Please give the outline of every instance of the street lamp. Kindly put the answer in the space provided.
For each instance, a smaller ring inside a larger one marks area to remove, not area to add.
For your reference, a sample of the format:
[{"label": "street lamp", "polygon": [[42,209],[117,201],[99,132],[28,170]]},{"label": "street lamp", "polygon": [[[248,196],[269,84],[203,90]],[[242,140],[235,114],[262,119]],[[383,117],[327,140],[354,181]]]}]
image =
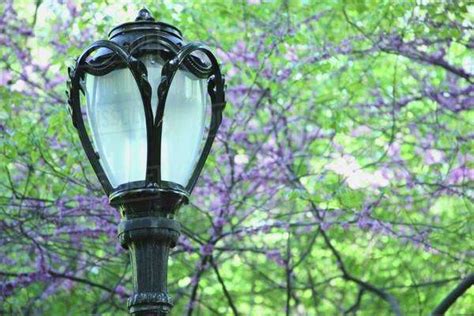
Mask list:
[{"label": "street lamp", "polygon": [[207,47],[199,43],[185,43],[179,30],[171,25],[155,21],[148,10],[141,9],[135,21],[118,25],[109,34],[109,40],[96,41],[84,51],[69,70],[68,101],[73,123],[77,130],[87,156],[112,206],[118,209],[122,217],[118,230],[119,239],[123,247],[129,250],[133,275],[134,294],[128,300],[129,313],[142,315],[167,314],[173,306],[167,291],[167,268],[169,249],[175,246],[180,233],[180,225],[174,218],[175,213],[182,204],[186,203],[207,158],[222,118],[222,112],[225,104],[223,79],[216,59]]}]

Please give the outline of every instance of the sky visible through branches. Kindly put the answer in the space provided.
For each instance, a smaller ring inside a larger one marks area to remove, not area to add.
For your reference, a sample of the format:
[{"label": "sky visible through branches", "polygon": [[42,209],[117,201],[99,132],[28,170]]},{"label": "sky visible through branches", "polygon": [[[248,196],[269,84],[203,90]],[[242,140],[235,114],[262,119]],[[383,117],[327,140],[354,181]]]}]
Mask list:
[{"label": "sky visible through branches", "polygon": [[[0,7],[0,315],[126,315],[126,299],[132,290],[128,254],[120,248],[115,234],[120,215],[110,206],[84,154],[69,115],[65,96],[67,67],[89,43],[104,38],[113,26],[133,19],[142,5],[146,5],[157,19],[180,27],[187,39],[204,41],[217,54],[226,76],[228,102],[218,137],[189,204],[177,213],[184,231],[170,257],[169,290],[175,301],[175,315],[428,315],[443,302],[449,307],[448,315],[474,314],[474,296],[471,288],[473,263],[474,103],[474,6],[467,1],[309,1],[163,1],[129,1],[81,0],[4,0]],[[448,295],[457,286],[464,289],[455,303]]]}]

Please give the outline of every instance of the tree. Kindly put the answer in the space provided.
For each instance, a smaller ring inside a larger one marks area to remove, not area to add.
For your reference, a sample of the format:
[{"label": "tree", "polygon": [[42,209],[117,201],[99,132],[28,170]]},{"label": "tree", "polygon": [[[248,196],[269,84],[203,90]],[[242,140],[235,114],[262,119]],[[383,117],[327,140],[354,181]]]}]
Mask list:
[{"label": "tree", "polygon": [[[449,313],[464,314],[473,313],[474,299],[465,280],[472,280],[472,251],[468,245],[472,237],[474,164],[472,153],[474,92],[473,88],[472,23],[468,17],[473,8],[467,1],[440,2],[352,1],[251,1],[244,2],[179,1],[146,2],[157,18],[180,27],[189,40],[203,40],[218,53],[226,74],[228,103],[222,128],[189,206],[178,212],[184,230],[170,262],[170,293],[175,295],[176,315],[246,314],[253,315],[331,315],[428,314],[443,302],[449,302]],[[0,119],[0,234],[0,273],[1,313],[39,315],[126,314],[125,300],[131,285],[127,254],[119,248],[115,233],[119,215],[107,202],[82,150],[68,114],[64,95],[67,65],[88,43],[103,38],[112,26],[133,19],[140,7],[127,1],[113,2],[96,0],[52,2],[8,0],[0,5]],[[447,295],[459,284],[465,287],[455,304]]]}]

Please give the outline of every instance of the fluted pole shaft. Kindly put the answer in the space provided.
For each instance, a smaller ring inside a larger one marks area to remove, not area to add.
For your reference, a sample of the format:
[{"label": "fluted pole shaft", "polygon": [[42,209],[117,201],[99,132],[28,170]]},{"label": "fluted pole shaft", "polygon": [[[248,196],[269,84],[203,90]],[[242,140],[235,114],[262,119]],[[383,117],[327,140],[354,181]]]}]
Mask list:
[{"label": "fluted pole shaft", "polygon": [[128,301],[129,312],[134,315],[167,315],[170,311],[173,305],[170,297],[167,291],[167,273],[169,252],[175,245],[180,233],[180,226],[178,222],[170,218],[158,216],[152,216],[148,213],[146,216],[123,219],[119,226],[119,239],[123,247],[129,250],[133,277],[133,286],[134,292]]}]

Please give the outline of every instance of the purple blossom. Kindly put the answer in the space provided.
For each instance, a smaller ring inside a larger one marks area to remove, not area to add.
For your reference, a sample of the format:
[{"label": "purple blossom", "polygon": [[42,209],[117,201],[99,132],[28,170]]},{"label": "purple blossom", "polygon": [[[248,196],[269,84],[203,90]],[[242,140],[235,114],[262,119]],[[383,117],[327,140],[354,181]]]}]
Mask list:
[{"label": "purple blossom", "polygon": [[328,222],[322,222],[320,225],[321,229],[324,231],[325,231],[329,230],[332,225],[332,223]]},{"label": "purple blossom", "polygon": [[260,227],[260,231],[265,234],[271,231],[271,226],[266,224],[265,224]]},{"label": "purple blossom", "polygon": [[221,58],[223,62],[242,63],[251,68],[257,69],[259,67],[259,63],[257,55],[249,49],[244,41],[238,40],[235,45],[230,51],[226,53],[220,49],[217,50],[217,55]]},{"label": "purple blossom", "polygon": [[122,298],[128,298],[129,296],[129,294],[126,288],[122,285],[118,285],[115,289],[115,292]]},{"label": "purple blossom", "polygon": [[400,158],[400,145],[398,142],[394,142],[390,144],[388,148],[387,153],[390,157],[397,159]]},{"label": "purple blossom", "polygon": [[61,287],[67,291],[71,291],[74,287],[75,284],[74,283],[72,280],[64,280],[61,285],[63,286]]},{"label": "purple blossom", "polygon": [[357,137],[369,135],[372,131],[373,130],[369,127],[365,125],[361,125],[352,130],[351,134],[353,137]]},{"label": "purple blossom", "polygon": [[40,297],[44,300],[45,299],[52,295],[56,292],[57,292],[59,288],[58,285],[54,282],[50,284],[49,284],[43,292],[42,292]]},{"label": "purple blossom", "polygon": [[336,52],[343,54],[347,54],[351,52],[352,50],[352,45],[350,40],[346,39],[345,39],[340,43],[339,47],[336,48]]},{"label": "purple blossom", "polygon": [[231,67],[226,73],[226,78],[229,79],[233,77],[234,77],[239,74],[239,72],[238,68],[234,67]]},{"label": "purple blossom", "polygon": [[448,183],[453,184],[457,184],[461,182],[469,181],[473,181],[474,179],[474,169],[469,168],[465,166],[461,166],[459,167],[451,170],[451,171],[448,176]]},{"label": "purple blossom", "polygon": [[46,89],[53,89],[57,86],[65,82],[66,81],[66,77],[62,75],[58,75],[46,83]]},{"label": "purple blossom", "polygon": [[0,86],[4,86],[8,84],[9,84],[13,77],[12,76],[11,72],[7,70],[4,70],[0,71]]},{"label": "purple blossom", "polygon": [[262,77],[264,77],[266,79],[271,79],[273,76],[273,68],[268,66],[267,64],[261,73]]},{"label": "purple blossom", "polygon": [[287,46],[287,50],[284,56],[286,60],[287,60],[291,62],[296,62],[298,61],[298,57],[296,53],[296,51],[294,47],[291,47]]},{"label": "purple blossom", "polygon": [[277,81],[280,82],[284,81],[289,78],[292,72],[293,71],[289,68],[284,68],[286,69],[279,70],[277,73]]},{"label": "purple blossom", "polygon": [[439,150],[435,149],[431,149],[424,151],[424,160],[427,165],[430,165],[439,163],[443,162],[443,160],[445,156],[443,152]]},{"label": "purple blossom", "polygon": [[222,217],[216,217],[213,222],[214,227],[219,228],[221,228],[226,222],[226,220]]},{"label": "purple blossom", "polygon": [[193,251],[193,247],[190,240],[185,235],[181,235],[178,240],[178,244],[183,248],[183,250],[189,253],[190,253]]},{"label": "purple blossom", "polygon": [[71,16],[72,17],[77,17],[79,14],[79,12],[76,4],[71,0],[67,0],[66,3],[67,9],[68,9]]},{"label": "purple blossom", "polygon": [[216,55],[219,59],[221,62],[226,63],[230,61],[230,59],[228,54],[229,53],[220,48],[217,48],[216,51]]},{"label": "purple blossom", "polygon": [[273,261],[280,266],[285,266],[285,261],[281,255],[280,251],[275,249],[273,250],[269,250],[266,252],[266,256],[268,259]]},{"label": "purple blossom", "polygon": [[214,249],[214,245],[212,244],[205,244],[200,247],[200,252],[203,256],[207,256],[212,254]]},{"label": "purple blossom", "polygon": [[443,58],[446,54],[446,50],[443,48],[438,49],[436,52],[435,52],[431,54],[431,56],[432,58],[437,60],[442,59],[443,59]]},{"label": "purple blossom", "polygon": [[341,226],[344,230],[348,230],[350,227],[350,223],[346,222],[342,222],[341,225]]},{"label": "purple blossom", "polygon": [[21,26],[21,27],[17,29],[17,32],[21,35],[26,37],[30,37],[34,34],[30,27]]}]

